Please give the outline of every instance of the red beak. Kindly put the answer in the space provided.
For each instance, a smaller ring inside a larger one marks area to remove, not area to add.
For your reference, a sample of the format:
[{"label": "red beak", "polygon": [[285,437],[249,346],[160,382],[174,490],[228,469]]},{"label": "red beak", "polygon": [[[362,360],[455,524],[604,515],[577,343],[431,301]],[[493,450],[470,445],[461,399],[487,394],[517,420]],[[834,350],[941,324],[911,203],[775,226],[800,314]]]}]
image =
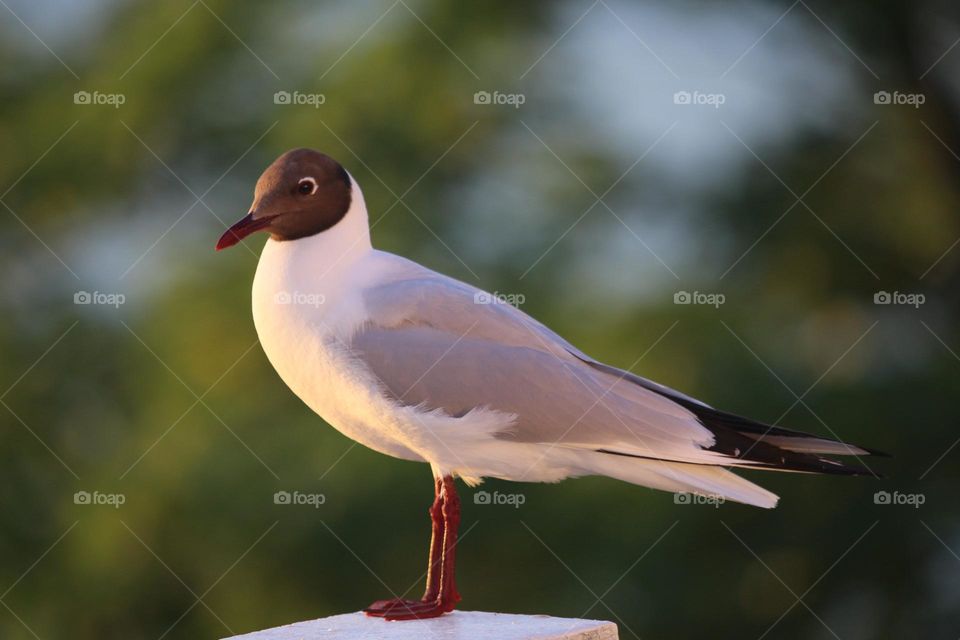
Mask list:
[{"label": "red beak", "polygon": [[252,212],[248,214],[229,228],[219,239],[216,246],[217,251],[233,246],[249,235],[257,231],[267,227],[275,216],[271,216],[258,219],[254,218]]}]

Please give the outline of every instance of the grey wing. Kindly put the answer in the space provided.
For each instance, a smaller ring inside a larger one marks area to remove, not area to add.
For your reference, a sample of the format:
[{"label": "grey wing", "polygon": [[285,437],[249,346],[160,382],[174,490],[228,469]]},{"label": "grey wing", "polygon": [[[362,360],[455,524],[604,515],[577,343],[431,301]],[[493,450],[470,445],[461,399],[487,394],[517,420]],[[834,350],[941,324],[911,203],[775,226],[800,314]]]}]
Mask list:
[{"label": "grey wing", "polygon": [[870,472],[820,455],[867,455],[874,451],[815,435],[769,425],[715,409],[677,391],[591,359],[537,321],[512,306],[495,302],[491,295],[397,257],[395,279],[367,291],[364,297],[369,319],[352,338],[351,349],[398,402],[441,410],[452,416],[463,416],[479,406],[515,415],[513,427],[497,436],[518,441],[583,448],[605,453],[707,465],[735,465],[766,469],[859,475]]},{"label": "grey wing", "polygon": [[714,435],[685,407],[620,375],[597,369],[587,357],[550,330],[512,306],[495,302],[480,290],[425,270],[412,272],[412,276],[372,288],[364,296],[370,320],[353,336],[350,345],[355,355],[371,370],[389,395],[402,404],[440,410],[457,418],[481,406],[517,416],[512,428],[498,437],[658,458],[718,464],[720,453],[705,450],[714,443]]}]

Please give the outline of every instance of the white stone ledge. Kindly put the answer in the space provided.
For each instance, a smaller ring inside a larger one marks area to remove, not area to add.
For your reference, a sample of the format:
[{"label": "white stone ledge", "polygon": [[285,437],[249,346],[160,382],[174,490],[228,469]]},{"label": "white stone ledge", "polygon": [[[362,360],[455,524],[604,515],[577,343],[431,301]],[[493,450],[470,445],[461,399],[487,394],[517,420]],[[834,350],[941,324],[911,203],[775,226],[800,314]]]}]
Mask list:
[{"label": "white stone ledge", "polygon": [[469,611],[455,611],[434,619],[389,622],[359,613],[351,613],[297,623],[233,637],[226,640],[481,640],[618,640],[618,632],[615,623],[605,621],[561,618],[539,615],[524,615]]}]

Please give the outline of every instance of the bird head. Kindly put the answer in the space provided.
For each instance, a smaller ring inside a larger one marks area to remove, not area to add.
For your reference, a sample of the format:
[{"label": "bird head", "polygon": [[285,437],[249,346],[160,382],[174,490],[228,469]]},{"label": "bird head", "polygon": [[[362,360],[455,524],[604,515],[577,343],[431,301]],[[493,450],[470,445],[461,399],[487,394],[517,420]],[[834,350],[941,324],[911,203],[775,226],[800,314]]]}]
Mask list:
[{"label": "bird head", "polygon": [[256,231],[268,231],[273,239],[283,241],[314,235],[332,227],[346,215],[351,205],[351,178],[344,168],[333,158],[311,149],[302,148],[288,151],[275,160],[262,174],[256,184],[253,202],[247,215],[231,226],[220,238],[216,246],[217,251],[232,246]]}]

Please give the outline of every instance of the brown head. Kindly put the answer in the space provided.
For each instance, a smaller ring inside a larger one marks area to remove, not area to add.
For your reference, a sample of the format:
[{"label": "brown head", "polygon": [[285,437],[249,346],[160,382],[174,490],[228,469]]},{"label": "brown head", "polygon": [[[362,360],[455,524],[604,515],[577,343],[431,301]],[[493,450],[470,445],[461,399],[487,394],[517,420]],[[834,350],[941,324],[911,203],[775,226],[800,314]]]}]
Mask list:
[{"label": "brown head", "polygon": [[351,202],[351,178],[339,163],[325,154],[301,147],[284,153],[267,168],[257,181],[253,203],[248,214],[228,229],[220,238],[216,246],[217,251],[232,246],[255,231],[267,230],[275,240],[293,240],[322,232],[337,224],[348,212]]}]

